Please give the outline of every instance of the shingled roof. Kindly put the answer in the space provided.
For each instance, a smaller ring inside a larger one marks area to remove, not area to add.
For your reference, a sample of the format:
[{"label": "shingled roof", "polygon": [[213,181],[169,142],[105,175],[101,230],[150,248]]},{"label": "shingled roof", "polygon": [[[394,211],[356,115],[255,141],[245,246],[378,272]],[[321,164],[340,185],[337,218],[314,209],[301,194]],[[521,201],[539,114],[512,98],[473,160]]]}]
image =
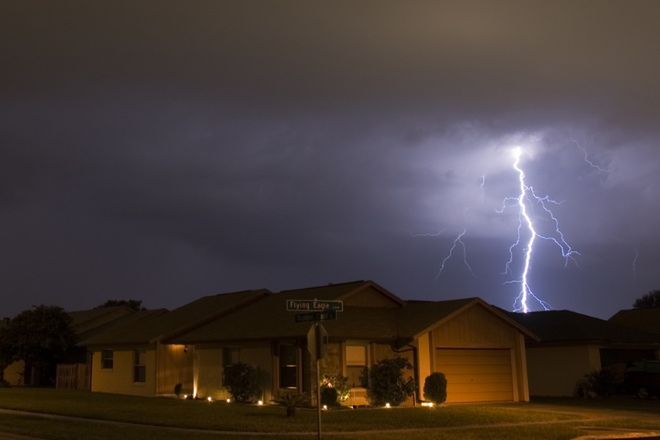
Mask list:
[{"label": "shingled roof", "polygon": [[642,309],[636,309],[622,310],[618,312],[609,319],[610,322],[623,326],[658,335],[660,335],[660,308],[646,308]]},{"label": "shingled roof", "polygon": [[86,339],[92,335],[103,330],[116,321],[137,312],[125,306],[115,306],[111,307],[102,307],[86,310],[66,312],[72,319],[71,326],[74,331],[80,340]]},{"label": "shingled roof", "polygon": [[139,344],[151,343],[163,338],[176,335],[233,311],[260,299],[268,294],[268,290],[260,289],[206,296],[171,311],[163,309],[138,312],[129,320],[113,326],[102,332],[82,341],[80,345]]},{"label": "shingled roof", "polygon": [[507,312],[511,317],[522,325],[528,328],[540,338],[540,344],[581,343],[633,344],[660,344],[660,337],[628,328],[594,317],[567,310],[560,310],[556,311],[543,311],[523,313]]}]

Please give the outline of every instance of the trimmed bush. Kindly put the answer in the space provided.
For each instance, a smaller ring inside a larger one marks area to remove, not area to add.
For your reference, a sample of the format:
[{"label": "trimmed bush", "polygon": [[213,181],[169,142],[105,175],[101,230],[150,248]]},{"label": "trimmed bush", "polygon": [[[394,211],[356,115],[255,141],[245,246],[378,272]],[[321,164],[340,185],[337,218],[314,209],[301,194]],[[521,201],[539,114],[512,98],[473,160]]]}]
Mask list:
[{"label": "trimmed bush", "polygon": [[397,406],[403,402],[409,396],[413,395],[415,384],[412,378],[404,379],[404,370],[410,370],[412,367],[406,359],[398,357],[391,359],[385,359],[380,361],[372,367],[370,371],[371,385],[367,392],[372,405],[381,406],[388,402],[392,406]]},{"label": "trimmed bush", "polygon": [[424,387],[424,398],[433,402],[436,404],[440,404],[446,401],[447,395],[447,381],[445,375],[439,372],[435,372],[425,378]]},{"label": "trimmed bush", "polygon": [[337,406],[341,402],[347,400],[350,394],[350,387],[348,384],[348,378],[340,375],[324,375],[321,381],[321,403],[330,406]]},{"label": "trimmed bush", "polygon": [[224,370],[224,380],[225,386],[236,402],[252,402],[261,392],[258,385],[258,379],[257,370],[252,366],[248,364],[239,362],[226,366]]},{"label": "trimmed bush", "polygon": [[616,379],[613,373],[608,370],[602,369],[604,370],[595,371],[587,374],[577,382],[575,390],[575,396],[584,398],[607,397],[615,394],[617,386]]}]

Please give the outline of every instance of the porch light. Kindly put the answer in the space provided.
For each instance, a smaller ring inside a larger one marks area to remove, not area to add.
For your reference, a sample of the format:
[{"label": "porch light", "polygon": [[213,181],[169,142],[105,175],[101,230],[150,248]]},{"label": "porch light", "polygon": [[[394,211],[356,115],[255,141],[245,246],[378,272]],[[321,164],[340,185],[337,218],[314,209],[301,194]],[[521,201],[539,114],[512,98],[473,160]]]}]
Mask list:
[{"label": "porch light", "polygon": [[264,402],[263,404],[263,400],[258,400],[257,405],[259,406],[263,406]]},{"label": "porch light", "polygon": [[389,408],[387,409],[391,408],[391,406],[389,402],[385,403],[385,408]]}]

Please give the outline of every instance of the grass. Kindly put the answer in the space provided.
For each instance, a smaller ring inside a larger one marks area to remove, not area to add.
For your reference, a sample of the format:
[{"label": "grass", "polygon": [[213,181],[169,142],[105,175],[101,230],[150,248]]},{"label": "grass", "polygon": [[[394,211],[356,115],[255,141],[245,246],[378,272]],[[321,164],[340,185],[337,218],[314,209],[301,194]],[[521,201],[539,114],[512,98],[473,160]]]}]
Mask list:
[{"label": "grass", "polygon": [[[259,407],[215,402],[210,404],[204,401],[188,401],[165,398],[150,398],[72,391],[44,389],[11,388],[0,390],[0,408],[13,409],[54,414],[156,425],[234,431],[292,432],[313,431],[316,425],[316,414],[314,410],[302,409],[295,418],[286,418],[284,408],[275,406]],[[574,416],[531,409],[520,411],[520,405],[508,405],[452,406],[431,409],[421,408],[338,410],[324,412],[323,417],[326,430],[341,431],[371,430],[375,427],[381,429],[446,427],[470,424],[490,424],[535,421],[549,421],[567,419]]]},{"label": "grass", "polygon": [[[229,404],[222,402],[189,401],[161,398],[147,398],[75,391],[44,389],[13,388],[0,390],[0,408],[136,423],[155,426],[110,425],[89,421],[70,421],[46,419],[32,416],[0,414],[0,430],[52,440],[91,438],[126,440],[155,438],[167,440],[178,438],[200,439],[217,438],[229,439],[272,438],[241,434],[245,432],[277,433],[276,439],[297,439],[314,438],[313,435],[293,435],[297,433],[316,431],[316,413],[312,410],[300,410],[295,418],[286,418],[284,408],[268,406],[263,407]],[[344,439],[399,439],[403,437],[410,440],[447,439],[568,439],[585,434],[585,426],[604,429],[617,428],[647,429],[660,431],[660,402],[648,402],[624,400],[590,401],[567,399],[542,399],[537,402],[527,404],[458,405],[432,409],[420,408],[334,410],[323,413],[324,432],[338,432],[334,437]],[[199,432],[184,432],[159,427],[204,429],[236,432],[236,434],[219,434]],[[534,425],[511,425],[532,422]],[[414,431],[396,431],[410,428]]]}]

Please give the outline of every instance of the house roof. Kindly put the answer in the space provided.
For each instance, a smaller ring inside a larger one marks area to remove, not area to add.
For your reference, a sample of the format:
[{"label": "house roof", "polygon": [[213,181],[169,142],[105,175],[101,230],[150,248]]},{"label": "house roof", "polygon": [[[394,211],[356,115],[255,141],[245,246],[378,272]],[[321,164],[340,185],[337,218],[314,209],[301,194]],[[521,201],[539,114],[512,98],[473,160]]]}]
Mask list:
[{"label": "house roof", "polygon": [[660,338],[640,331],[620,326],[614,323],[590,316],[567,310],[560,310],[556,311],[543,311],[523,313],[507,312],[512,318],[535,333],[540,339],[540,344],[583,343],[593,342],[619,344],[660,344]]},{"label": "house roof", "polygon": [[[377,284],[370,280],[336,285],[285,291],[272,294],[250,306],[194,329],[169,340],[169,342],[189,344],[210,342],[271,339],[300,338],[305,336],[309,328],[309,323],[295,323],[294,314],[286,311],[286,299],[319,299],[323,300],[340,299],[350,296],[367,284],[380,288]],[[337,313],[337,319],[322,322],[332,339],[366,339],[374,341],[390,341],[410,339],[431,326],[471,303],[482,302],[476,298],[442,301],[404,301],[394,296],[398,303],[398,307],[372,307],[344,305],[344,311]],[[385,290],[382,295],[392,295]]]},{"label": "house roof", "polygon": [[171,311],[165,309],[145,311],[136,313],[132,318],[112,326],[100,333],[92,336],[81,342],[81,345],[136,344],[150,343],[162,338],[175,335],[205,323],[209,320],[216,318],[259,299],[268,294],[268,291],[261,289],[235,292],[206,296]]},{"label": "house roof", "polygon": [[103,307],[85,310],[67,312],[72,320],[71,327],[81,340],[89,337],[93,334],[102,330],[117,320],[134,313],[136,311],[124,306],[115,306],[111,307]]},{"label": "house roof", "polygon": [[660,335],[660,308],[646,308],[642,309],[637,309],[621,310],[611,317],[609,319],[610,322],[627,327],[658,335]]}]

